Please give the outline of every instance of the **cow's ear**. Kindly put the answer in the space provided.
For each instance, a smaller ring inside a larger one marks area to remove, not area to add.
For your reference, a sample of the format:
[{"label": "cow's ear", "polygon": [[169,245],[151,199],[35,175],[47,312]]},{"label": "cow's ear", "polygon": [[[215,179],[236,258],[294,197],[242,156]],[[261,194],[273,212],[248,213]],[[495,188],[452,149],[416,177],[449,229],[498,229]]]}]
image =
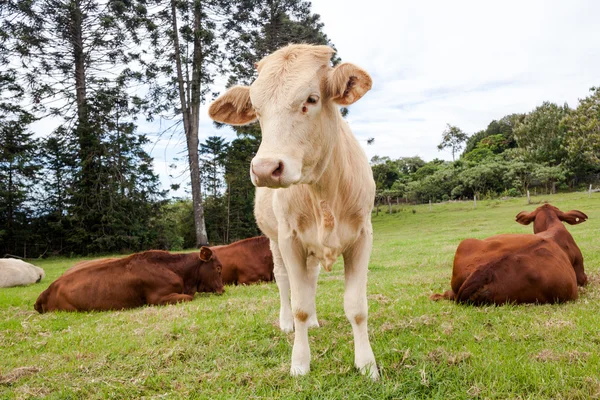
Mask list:
[{"label": "cow's ear", "polygon": [[577,210],[570,210],[572,211],[558,213],[558,216],[560,220],[567,223],[571,225],[579,224],[586,221],[588,218],[588,216],[582,212]]},{"label": "cow's ear", "polygon": [[254,122],[257,118],[250,99],[249,87],[245,86],[234,86],[228,90],[222,95],[217,98],[209,107],[209,117],[218,122],[234,125],[245,125]]},{"label": "cow's ear", "polygon": [[536,212],[537,211],[535,211],[528,213],[525,211],[523,211],[518,214],[517,213],[516,220],[517,222],[523,225],[528,225],[533,221],[535,220]]},{"label": "cow's ear", "polygon": [[332,100],[336,103],[344,106],[352,104],[361,98],[365,93],[371,89],[372,85],[372,79],[366,71],[355,65],[350,63],[344,63],[339,65],[329,72],[327,79],[327,93]]},{"label": "cow's ear", "polygon": [[207,262],[212,258],[213,254],[212,250],[209,248],[204,246],[200,248],[199,257],[202,261]]}]

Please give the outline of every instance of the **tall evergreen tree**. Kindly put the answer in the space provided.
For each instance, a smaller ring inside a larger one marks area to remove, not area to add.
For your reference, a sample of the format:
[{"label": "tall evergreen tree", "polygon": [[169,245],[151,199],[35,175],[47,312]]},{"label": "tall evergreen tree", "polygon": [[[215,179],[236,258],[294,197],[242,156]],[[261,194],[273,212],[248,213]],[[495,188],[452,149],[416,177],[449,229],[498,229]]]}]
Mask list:
[{"label": "tall evergreen tree", "polygon": [[[10,57],[10,33],[0,28],[0,249],[1,255],[8,253],[25,256],[27,242],[30,238],[31,210],[34,198],[32,191],[37,178],[37,172],[40,167],[36,159],[37,143],[28,129],[28,125],[34,121],[34,116],[23,109],[20,105],[25,94],[24,87],[19,83],[17,69]],[[4,4],[0,4],[0,22],[8,17],[8,11]]]},{"label": "tall evergreen tree", "polygon": [[43,167],[43,171],[41,179],[41,184],[43,191],[43,200],[40,204],[41,220],[38,227],[41,237],[47,241],[49,249],[59,254],[63,252],[70,226],[70,219],[67,213],[71,197],[71,187],[73,180],[73,172],[75,167],[76,149],[71,137],[63,128],[58,128],[43,140],[42,146],[44,150],[41,155],[41,160]]},{"label": "tall evergreen tree", "polygon": [[[323,31],[324,25],[321,21],[319,15],[311,12],[311,2],[302,0],[246,0],[241,2],[233,16],[226,24],[225,36],[228,59],[231,69],[228,86],[239,84],[249,85],[256,78],[255,64],[261,59],[279,48],[291,43],[302,43],[334,46]],[[335,65],[340,59],[334,59]]]},{"label": "tall evergreen tree", "polygon": [[237,240],[258,235],[260,232],[256,224],[253,211],[254,207],[254,199],[255,189],[248,176],[250,163],[257,151],[261,141],[253,135],[242,135],[230,143],[225,164],[225,179],[227,184],[226,199],[226,207],[227,211],[226,224],[227,228],[225,237],[227,242],[231,242]]},{"label": "tall evergreen tree", "polygon": [[218,198],[218,193],[223,185],[224,163],[227,152],[228,145],[223,137],[216,136],[212,136],[207,138],[205,142],[200,144],[201,163],[204,188],[204,193],[212,195],[214,198]]},{"label": "tall evergreen tree", "polygon": [[33,118],[29,113],[21,112],[10,115],[0,114],[0,244],[0,251],[26,257],[26,245],[29,238],[29,226],[31,222],[32,192],[37,176],[37,172],[40,168],[36,156],[37,146],[36,142],[32,137],[33,133],[28,130],[28,124],[32,122]]},{"label": "tall evergreen tree", "polygon": [[[152,239],[152,233],[149,228],[149,221],[158,211],[161,201],[165,194],[159,190],[159,181],[152,169],[152,159],[142,148],[149,141],[145,136],[136,134],[132,117],[137,111],[135,107],[130,108],[125,93],[118,88],[108,86],[97,91],[88,101],[89,129],[99,141],[97,157],[98,161],[98,173],[91,178],[85,177],[96,189],[88,192],[84,201],[72,202],[73,229],[74,233],[70,238],[73,246],[83,252],[131,250],[142,250],[147,242]],[[83,167],[76,172],[83,175]]]},{"label": "tall evergreen tree", "polygon": [[[57,153],[64,143],[56,141],[49,142],[51,149],[46,166],[54,171],[53,178],[45,184],[56,201],[48,211],[58,221],[67,200],[70,226],[69,239],[71,251],[81,252],[140,247],[139,226],[146,226],[149,216],[143,213],[142,198],[151,206],[160,194],[156,191],[157,179],[151,171],[151,159],[141,150],[147,139],[135,135],[134,117],[140,110],[141,100],[127,91],[128,81],[141,75],[132,66],[141,64],[141,39],[138,35],[139,24],[145,22],[145,0],[123,2],[87,0],[8,0],[0,5],[2,31],[6,33],[3,45],[15,62],[21,63],[17,80],[28,88],[31,110],[64,119],[59,135],[73,147],[75,165],[68,174],[59,174],[66,161]],[[122,102],[136,106],[127,106],[127,121],[118,119]],[[141,196],[134,204],[127,205],[136,196]],[[132,163],[137,164],[136,170],[129,167]],[[71,179],[67,185],[63,179]]]}]

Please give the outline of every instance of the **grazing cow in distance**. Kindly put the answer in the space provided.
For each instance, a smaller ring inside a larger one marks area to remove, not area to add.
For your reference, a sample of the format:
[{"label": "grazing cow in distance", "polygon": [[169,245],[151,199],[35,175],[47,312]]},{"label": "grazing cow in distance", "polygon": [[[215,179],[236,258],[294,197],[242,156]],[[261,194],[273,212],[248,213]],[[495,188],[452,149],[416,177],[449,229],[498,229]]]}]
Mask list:
[{"label": "grazing cow in distance", "polygon": [[196,292],[211,292],[222,293],[221,265],[218,259],[208,247],[202,247],[198,253],[174,254],[164,251],[153,250],[135,254],[121,259],[109,259],[63,275],[51,284],[37,299],[35,309],[41,313],[60,310],[70,311],[117,310],[138,307],[148,304],[153,305],[173,304],[185,301],[192,301]]},{"label": "grazing cow in distance", "polygon": [[222,265],[222,279],[224,284],[250,284],[258,282],[269,282],[274,279],[273,272],[273,259],[270,248],[270,243],[269,239],[263,236],[259,236],[238,241],[228,245],[214,246],[209,247],[218,258]]},{"label": "grazing cow in distance", "polygon": [[534,234],[501,234],[483,240],[471,239],[463,240],[458,247],[455,256],[450,290],[442,294],[431,295],[432,300],[447,299],[462,303],[485,304],[524,303],[554,303],[578,299],[578,287],[587,284],[587,277],[584,270],[582,253],[563,223],[578,224],[586,221],[588,217],[580,211],[575,210],[564,212],[549,204],[544,204],[532,212],[520,212],[516,217],[516,221],[524,225],[534,222]]},{"label": "grazing cow in distance", "polygon": [[45,277],[45,273],[43,269],[18,259],[0,259],[0,288],[4,288],[18,286],[26,285],[39,282]]},{"label": "grazing cow in distance", "polygon": [[256,187],[255,216],[260,229],[270,240],[274,263],[274,274],[281,295],[280,328],[286,332],[295,330],[290,373],[294,376],[308,374],[310,366],[308,327],[317,325],[315,297],[320,264],[329,269],[340,254],[344,257],[345,279],[344,310],[353,330],[355,349],[355,367],[375,380],[379,375],[368,336],[367,273],[372,246],[371,211],[374,203],[375,185],[367,158],[340,112],[339,107],[354,104],[372,87],[371,77],[364,70],[348,62],[331,67],[332,48],[326,46],[288,45],[265,57],[256,66],[259,75],[250,87],[233,86],[210,105],[209,114],[215,121],[236,125],[244,125],[259,120],[262,136],[261,144],[250,166],[251,180]]}]

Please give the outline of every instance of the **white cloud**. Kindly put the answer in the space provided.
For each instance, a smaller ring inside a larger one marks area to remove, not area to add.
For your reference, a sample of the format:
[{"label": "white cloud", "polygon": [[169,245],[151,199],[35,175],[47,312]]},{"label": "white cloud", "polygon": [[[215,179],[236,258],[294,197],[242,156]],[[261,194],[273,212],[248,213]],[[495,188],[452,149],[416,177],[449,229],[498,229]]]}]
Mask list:
[{"label": "white cloud", "polygon": [[577,99],[587,96],[589,87],[600,84],[600,24],[595,20],[600,11],[600,3],[593,1],[505,1],[496,3],[477,1],[375,1],[366,6],[364,1],[348,0],[312,0],[313,12],[320,14],[327,34],[335,45],[344,61],[353,62],[367,70],[375,80],[373,90],[351,108],[350,125],[358,138],[375,137],[375,145],[366,147],[369,158],[375,154],[393,157],[419,155],[428,161],[436,157],[451,159],[451,154],[438,152],[437,147],[446,123],[456,125],[469,133],[484,129],[488,123],[509,113],[529,111],[546,100],[577,106]]}]

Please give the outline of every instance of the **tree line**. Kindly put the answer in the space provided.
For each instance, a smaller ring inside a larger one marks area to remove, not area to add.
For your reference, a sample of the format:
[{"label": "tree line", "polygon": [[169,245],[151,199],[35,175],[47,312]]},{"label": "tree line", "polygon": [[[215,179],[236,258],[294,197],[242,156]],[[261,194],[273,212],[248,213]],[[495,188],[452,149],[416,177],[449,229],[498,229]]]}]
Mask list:
[{"label": "tree line", "polygon": [[[28,257],[59,254],[78,255],[140,251],[151,248],[172,250],[228,242],[259,234],[253,215],[254,189],[248,176],[249,164],[260,143],[259,124],[235,128],[237,137],[229,143],[219,136],[211,136],[201,142],[198,122],[200,107],[213,98],[214,79],[225,76],[229,85],[250,84],[257,75],[253,64],[281,46],[294,42],[332,45],[317,14],[312,14],[307,0],[7,0],[0,3],[0,256],[7,254]],[[440,149],[450,148],[456,160],[426,162],[418,157],[399,158],[373,157],[372,164],[379,201],[395,199],[422,202],[483,196],[522,195],[530,186],[541,190],[570,189],[599,180],[600,90],[594,88],[575,110],[547,102],[527,114],[513,114],[491,122],[487,129],[470,135],[451,125],[443,134]],[[181,136],[187,169],[180,172],[189,177],[185,187],[192,200],[169,198],[167,190],[162,190],[146,149],[152,140],[139,128],[143,120],[161,123],[161,137]],[[31,129],[33,123],[57,126],[48,135],[36,136]]]},{"label": "tree line", "polygon": [[[218,137],[210,137],[200,144],[199,108],[213,97],[213,84],[217,76],[227,76],[228,85],[251,83],[255,76],[254,63],[269,53],[291,42],[330,44],[318,15],[311,13],[308,0],[7,0],[0,4],[0,253],[28,257],[56,254],[93,254],[138,251],[151,248],[175,249],[231,241],[258,234],[252,212],[254,191],[248,176],[248,165],[260,142],[260,129],[255,125],[235,129],[238,137],[229,143]],[[151,141],[139,128],[142,121],[160,121],[162,137],[179,135],[185,139],[186,185],[192,201],[169,199],[167,191],[162,190],[146,149]],[[33,134],[32,123],[58,126],[42,138]]]},{"label": "tree line", "polygon": [[557,190],[578,190],[600,182],[600,88],[592,87],[589,95],[581,100],[576,108],[571,108],[566,104],[562,106],[547,101],[528,113],[508,115],[489,123],[486,129],[469,135],[458,127],[448,124],[438,148],[442,150],[449,149],[454,157],[452,162],[435,159],[427,163],[419,157],[404,157],[394,160],[387,157],[373,156],[371,163],[377,187],[378,202],[390,205],[397,200],[421,203],[478,197],[523,196],[530,189],[540,193],[553,193]]}]

